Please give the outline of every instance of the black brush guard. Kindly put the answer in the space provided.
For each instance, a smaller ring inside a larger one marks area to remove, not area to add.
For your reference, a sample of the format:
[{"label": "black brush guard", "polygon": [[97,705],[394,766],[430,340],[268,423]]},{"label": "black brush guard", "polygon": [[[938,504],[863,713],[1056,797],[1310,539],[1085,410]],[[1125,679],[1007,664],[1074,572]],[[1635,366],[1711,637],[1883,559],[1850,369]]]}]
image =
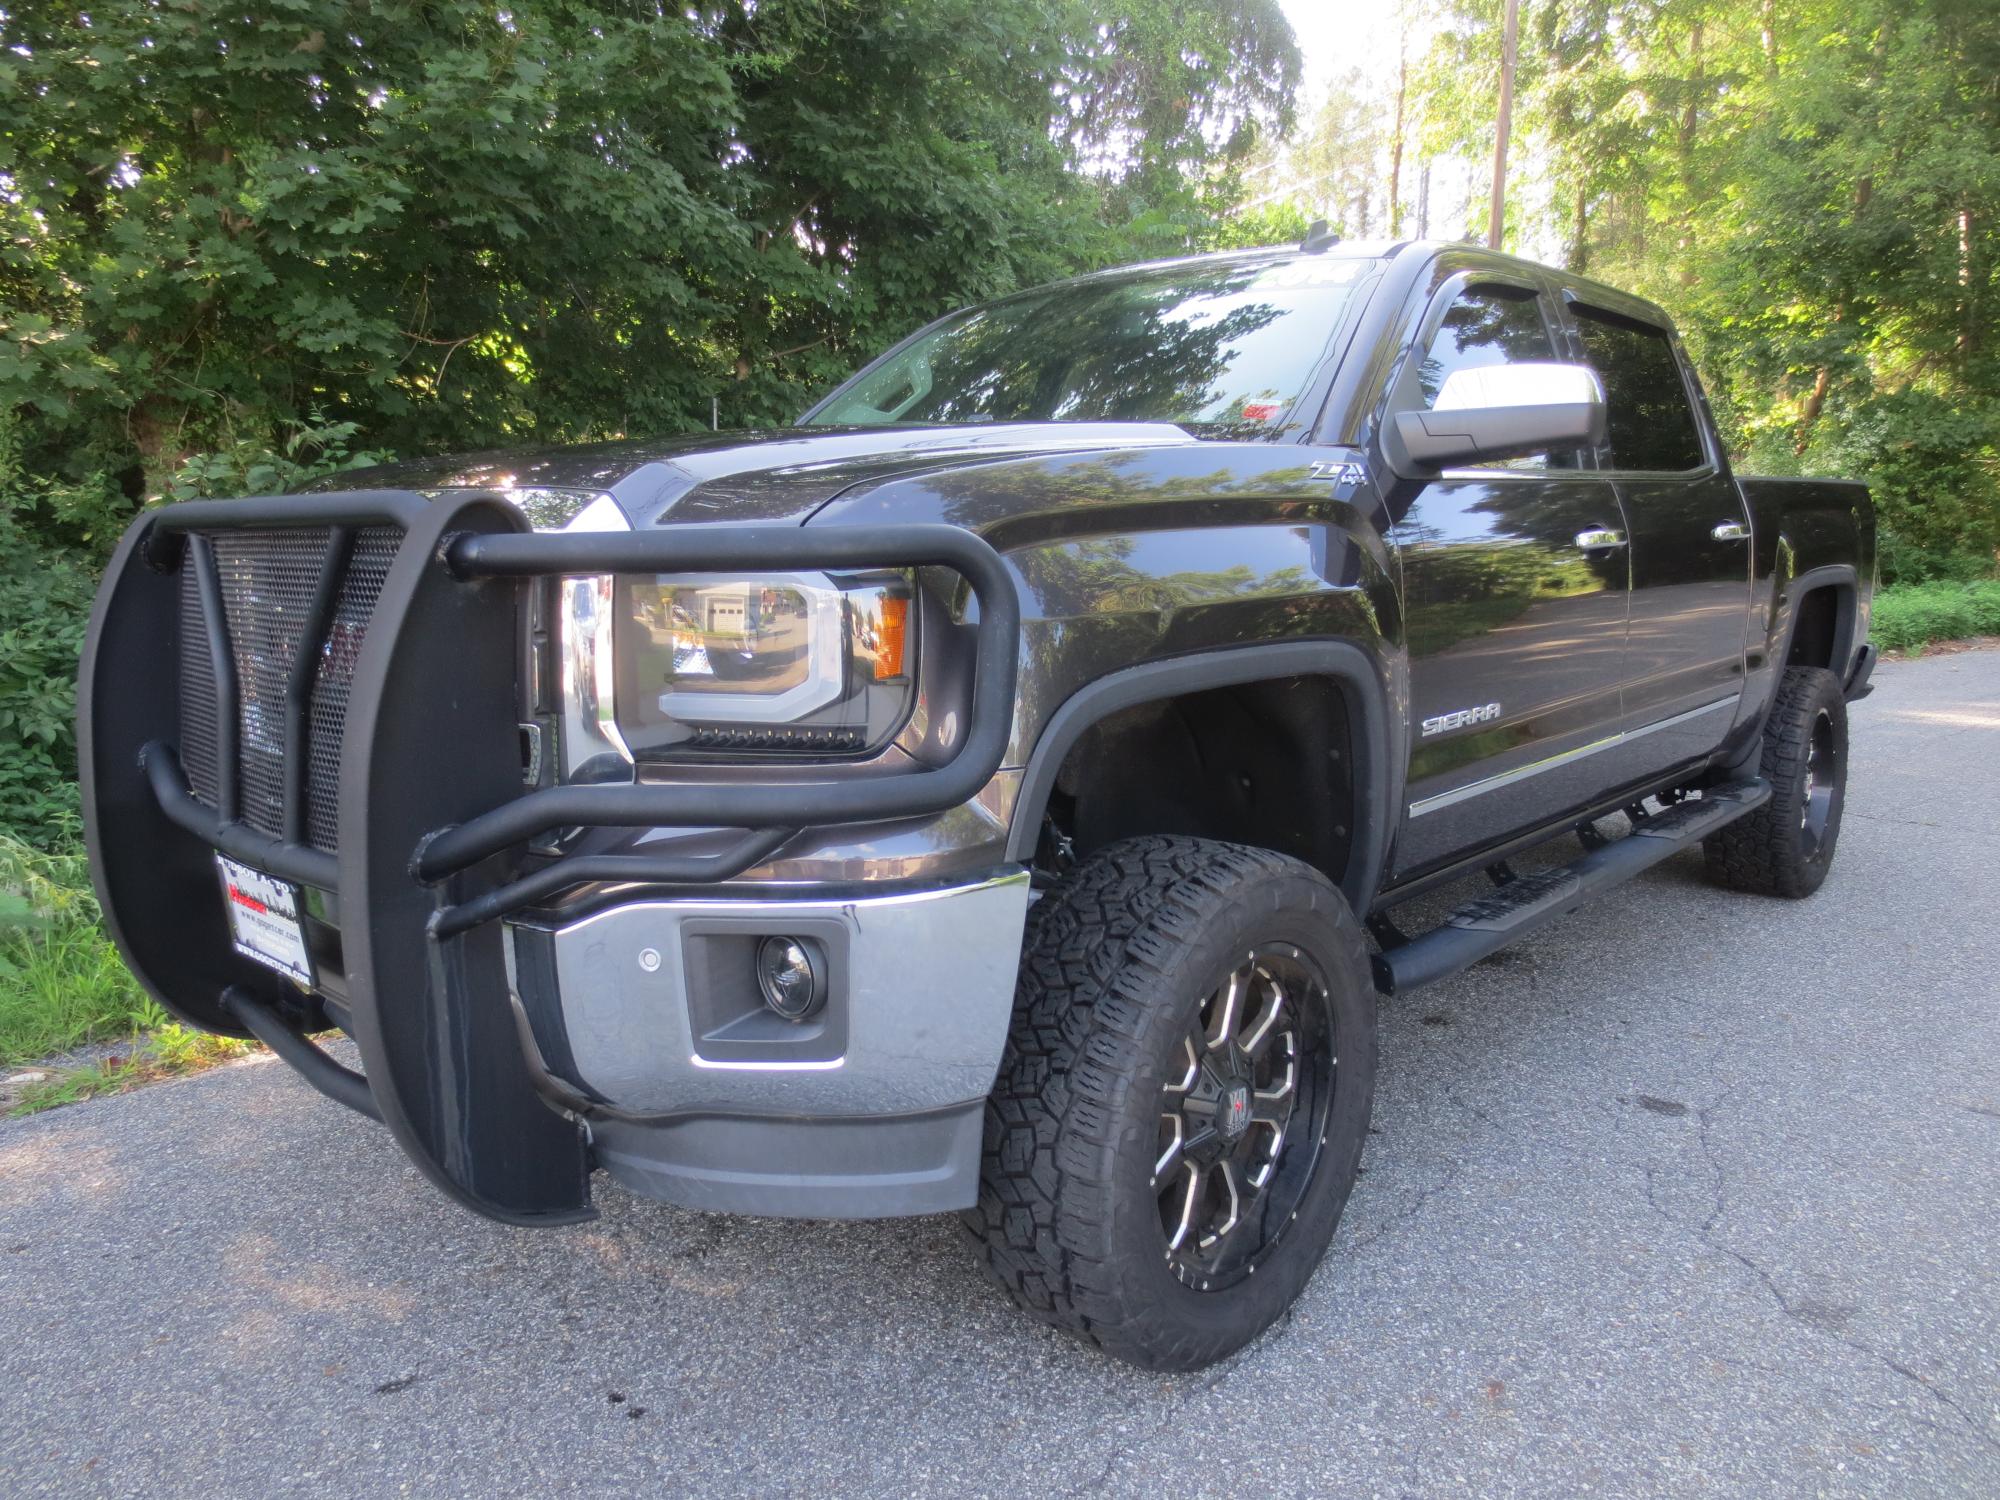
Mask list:
[{"label": "black brush guard", "polygon": [[[983,540],[950,526],[823,528],[706,525],[631,533],[537,534],[504,495],[470,491],[433,500],[402,490],[312,496],[190,502],[143,514],[122,538],[96,599],[81,666],[78,717],[80,777],[91,866],[108,925],[133,974],[170,1011],[204,1030],[262,1037],[328,1095],[379,1117],[429,1178],[469,1208],[508,1223],[557,1224],[590,1217],[587,1146],[577,1123],[543,1104],[509,1004],[499,916],[583,882],[699,883],[740,874],[803,827],[939,813],[974,797],[1002,763],[1012,716],[1020,606],[1005,565]],[[968,582],[980,606],[969,733],[945,766],[900,775],[807,783],[629,784],[524,788],[519,753],[518,614],[524,580],[553,575],[946,566]],[[326,560],[285,679],[282,833],[259,832],[239,817],[237,684],[210,536],[239,528],[329,527]],[[367,1078],[342,1068],[299,1034],[312,1012],[288,980],[234,953],[214,865],[215,852],[331,895],[337,903],[349,1022]],[[339,752],[337,855],[308,841],[303,756],[315,672],[350,539],[360,527],[387,525],[403,532],[354,664]],[[193,795],[179,761],[180,571],[192,570],[218,698],[215,805]],[[709,856],[580,855],[543,861],[526,855],[526,841],[555,830],[590,826],[739,828],[734,845]]]}]

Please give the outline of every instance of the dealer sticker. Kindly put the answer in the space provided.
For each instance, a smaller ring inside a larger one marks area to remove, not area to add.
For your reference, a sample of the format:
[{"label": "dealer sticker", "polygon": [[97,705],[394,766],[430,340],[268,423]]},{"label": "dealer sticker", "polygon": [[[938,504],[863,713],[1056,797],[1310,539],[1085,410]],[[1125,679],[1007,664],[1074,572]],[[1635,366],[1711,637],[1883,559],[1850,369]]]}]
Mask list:
[{"label": "dealer sticker", "polygon": [[216,859],[222,882],[236,951],[306,986],[313,984],[313,973],[299,914],[297,887],[218,855]]}]

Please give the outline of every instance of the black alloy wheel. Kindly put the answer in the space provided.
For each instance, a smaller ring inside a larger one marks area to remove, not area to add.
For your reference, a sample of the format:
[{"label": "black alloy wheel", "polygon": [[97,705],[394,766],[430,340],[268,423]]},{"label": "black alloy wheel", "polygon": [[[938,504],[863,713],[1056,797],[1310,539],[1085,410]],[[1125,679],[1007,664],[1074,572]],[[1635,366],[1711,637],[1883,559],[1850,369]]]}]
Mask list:
[{"label": "black alloy wheel", "polygon": [[1291,1224],[1317,1160],[1338,1064],[1325,980],[1312,960],[1295,946],[1271,945],[1253,952],[1214,988],[1181,1038],[1161,1091],[1159,1149],[1150,1180],[1159,1197],[1165,1259],[1182,1284],[1207,1291],[1247,1276]]},{"label": "black alloy wheel", "polygon": [[1842,821],[1848,756],[1847,706],[1834,673],[1821,668],[1795,666],[1784,669],[1762,732],[1758,770],[1772,786],[1772,797],[1757,812],[1731,823],[1704,841],[1707,870],[1714,881],[1738,890],[1792,898],[1809,896],[1825,881],[1834,855]]},{"label": "black alloy wheel", "polygon": [[1375,1055],[1374,992],[1362,930],[1340,893],[1315,869],[1267,850],[1176,836],[1143,836],[1089,853],[1030,909],[1012,1029],[986,1113],[980,1194],[963,1225],[990,1272],[1020,1307],[1120,1358],[1153,1370],[1196,1370],[1238,1351],[1277,1320],[1303,1289],[1324,1254],[1356,1177],[1372,1104]]},{"label": "black alloy wheel", "polygon": [[1802,851],[1808,858],[1816,855],[1827,839],[1829,827],[1834,825],[1834,810],[1845,789],[1844,735],[1837,735],[1830,710],[1822,705],[1815,713],[1809,733],[1800,808]]}]

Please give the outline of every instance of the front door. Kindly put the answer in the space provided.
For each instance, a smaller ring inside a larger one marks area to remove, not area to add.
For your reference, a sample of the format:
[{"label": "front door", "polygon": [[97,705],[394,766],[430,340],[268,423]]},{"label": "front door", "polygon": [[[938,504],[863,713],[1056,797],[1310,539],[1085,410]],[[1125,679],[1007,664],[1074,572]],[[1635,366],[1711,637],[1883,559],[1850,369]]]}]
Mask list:
[{"label": "front door", "polygon": [[1729,729],[1744,680],[1745,634],[1751,599],[1749,520],[1738,487],[1695,413],[1688,371],[1668,330],[1654,321],[1571,299],[1567,310],[1583,357],[1598,373],[1606,393],[1608,442],[1601,461],[1622,502],[1630,534],[1632,597],[1626,661],[1624,741],[1618,758],[1622,775],[1637,780],[1713,752]]},{"label": "front door", "polygon": [[[1592,750],[1617,734],[1621,719],[1628,584],[1627,524],[1618,494],[1581,454],[1564,452],[1447,472],[1418,490],[1392,525],[1403,568],[1412,741],[1404,823],[1392,861],[1394,877],[1405,877],[1554,818],[1589,798],[1606,774]],[[1548,301],[1534,286],[1475,275],[1448,284],[1433,301],[1414,347],[1422,350],[1398,379],[1390,410],[1427,408],[1454,368],[1559,359]]]}]

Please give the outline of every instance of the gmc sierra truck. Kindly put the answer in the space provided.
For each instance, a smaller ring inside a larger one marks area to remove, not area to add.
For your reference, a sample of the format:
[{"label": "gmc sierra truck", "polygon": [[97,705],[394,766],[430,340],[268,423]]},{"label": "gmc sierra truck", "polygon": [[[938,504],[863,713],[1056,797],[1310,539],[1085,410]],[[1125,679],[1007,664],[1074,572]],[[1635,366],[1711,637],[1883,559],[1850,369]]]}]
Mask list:
[{"label": "gmc sierra truck", "polygon": [[[97,891],[127,963],[159,1002],[192,1026],[261,1039],[323,1093],[377,1119],[439,1189],[507,1224],[566,1225],[590,1217],[592,1174],[697,1210],[819,1217],[960,1213],[972,1247],[1022,1308],[1141,1366],[1195,1369],[1243,1347],[1291,1304],[1324,1254],[1356,1177],[1374,1093],[1376,1000],[1442,979],[1696,842],[1721,886],[1794,898],[1821,886],[1841,827],[1849,702],[1867,690],[1875,522],[1861,485],[1735,476],[1675,329],[1657,306],[1573,275],[1455,244],[1340,245],[1318,232],[1299,248],[1192,258],[1092,274],[949,315],[893,347],[785,429],[400,463],[290,496],[190,502],[145,510],[123,539],[96,603],[79,684],[82,784]],[[1397,925],[1400,902],[1482,870],[1492,883],[1427,931]],[[358,1072],[314,1040],[337,1029],[357,1044]]]}]

